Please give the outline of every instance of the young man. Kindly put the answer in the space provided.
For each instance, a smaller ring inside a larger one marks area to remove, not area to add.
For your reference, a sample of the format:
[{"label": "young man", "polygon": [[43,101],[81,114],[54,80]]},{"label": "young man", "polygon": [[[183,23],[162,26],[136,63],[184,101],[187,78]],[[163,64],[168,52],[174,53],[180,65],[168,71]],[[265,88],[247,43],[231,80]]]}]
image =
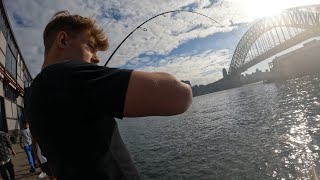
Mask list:
[{"label": "young man", "polygon": [[170,74],[158,72],[153,73],[112,68],[95,65],[99,60],[95,52],[106,50],[108,46],[108,42],[101,28],[98,27],[92,19],[76,15],[70,15],[66,10],[56,14],[46,27],[43,34],[45,50],[45,57],[42,71],[37,76],[26,94],[25,106],[27,119],[29,119],[30,127],[32,134],[39,144],[43,154],[47,159],[54,176],[58,179],[139,179],[139,175],[121,138],[114,118],[150,116],[166,116],[179,114],[185,112],[192,102],[192,92],[190,86],[179,81]]},{"label": "young man", "polygon": [[10,179],[15,179],[14,165],[12,163],[10,158],[9,149],[14,157],[16,155],[13,149],[12,150],[11,142],[9,139],[8,135],[5,132],[1,131],[0,132],[0,172],[2,179],[6,180],[10,180],[9,179],[7,172],[8,170],[10,177]]},{"label": "young man", "polygon": [[25,152],[27,156],[30,167],[30,170],[28,170],[32,173],[36,172],[36,166],[35,159],[33,154],[32,145],[32,137],[29,128],[29,124],[27,122],[23,122],[20,131],[20,146]]}]

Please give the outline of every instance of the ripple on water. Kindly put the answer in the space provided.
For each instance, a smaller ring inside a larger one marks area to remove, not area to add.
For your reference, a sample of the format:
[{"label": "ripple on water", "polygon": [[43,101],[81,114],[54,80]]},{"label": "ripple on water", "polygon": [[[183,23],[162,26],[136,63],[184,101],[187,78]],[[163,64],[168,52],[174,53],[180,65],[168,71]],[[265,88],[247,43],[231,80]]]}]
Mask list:
[{"label": "ripple on water", "polygon": [[319,154],[320,136],[319,128],[320,112],[320,91],[320,78],[313,76],[290,80],[277,84],[255,84],[220,92],[210,94],[194,98],[192,107],[183,115],[164,118],[157,117],[129,119],[118,121],[122,136],[129,149],[139,171],[144,179],[258,179],[313,179],[320,174]]}]

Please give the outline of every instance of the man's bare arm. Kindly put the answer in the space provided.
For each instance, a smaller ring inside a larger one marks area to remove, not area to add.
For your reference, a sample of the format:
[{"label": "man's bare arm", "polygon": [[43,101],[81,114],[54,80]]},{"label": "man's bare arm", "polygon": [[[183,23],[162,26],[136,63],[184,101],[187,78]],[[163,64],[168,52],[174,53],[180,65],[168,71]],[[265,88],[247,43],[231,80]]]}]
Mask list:
[{"label": "man's bare arm", "polygon": [[177,80],[175,77],[167,73],[156,72],[150,73],[152,72],[133,71],[130,79],[126,96],[124,111],[124,116],[127,117],[155,116],[168,116],[173,115],[180,114],[184,112],[188,109],[192,102],[192,91],[190,86]]}]

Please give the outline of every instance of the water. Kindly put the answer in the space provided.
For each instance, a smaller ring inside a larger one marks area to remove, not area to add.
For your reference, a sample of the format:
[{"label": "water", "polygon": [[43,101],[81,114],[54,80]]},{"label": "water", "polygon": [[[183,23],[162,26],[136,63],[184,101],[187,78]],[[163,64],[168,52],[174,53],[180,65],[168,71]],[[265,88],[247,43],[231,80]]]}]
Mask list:
[{"label": "water", "polygon": [[320,141],[320,76],[309,76],[286,81],[282,83],[265,85],[260,83],[253,84],[234,89],[210,94],[194,98],[192,107],[185,114],[171,117],[156,117],[129,119],[118,121],[122,136],[143,179],[225,179],[229,180],[236,179],[319,179],[320,171],[319,149]]}]

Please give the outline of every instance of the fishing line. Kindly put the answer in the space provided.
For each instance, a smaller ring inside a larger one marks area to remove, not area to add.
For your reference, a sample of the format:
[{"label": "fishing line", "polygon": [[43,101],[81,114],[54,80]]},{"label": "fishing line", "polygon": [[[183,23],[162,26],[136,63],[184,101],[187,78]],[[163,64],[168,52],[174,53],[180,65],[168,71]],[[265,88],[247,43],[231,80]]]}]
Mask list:
[{"label": "fishing line", "polygon": [[116,48],[112,53],[106,62],[104,66],[108,66],[107,65],[112,58],[113,56],[124,42],[138,29],[140,29],[144,31],[148,31],[146,30],[148,29],[141,27],[149,21],[157,17],[161,16],[165,16],[165,14],[173,13],[177,13],[184,12],[196,14],[207,18],[213,21],[218,24],[232,34],[237,38],[240,40],[240,38],[234,33],[229,29],[221,23],[218,21],[204,14],[198,12],[183,10],[172,10],[174,11],[169,11],[162,13],[161,13],[150,18],[145,21],[138,26],[125,37],[122,41]]}]

